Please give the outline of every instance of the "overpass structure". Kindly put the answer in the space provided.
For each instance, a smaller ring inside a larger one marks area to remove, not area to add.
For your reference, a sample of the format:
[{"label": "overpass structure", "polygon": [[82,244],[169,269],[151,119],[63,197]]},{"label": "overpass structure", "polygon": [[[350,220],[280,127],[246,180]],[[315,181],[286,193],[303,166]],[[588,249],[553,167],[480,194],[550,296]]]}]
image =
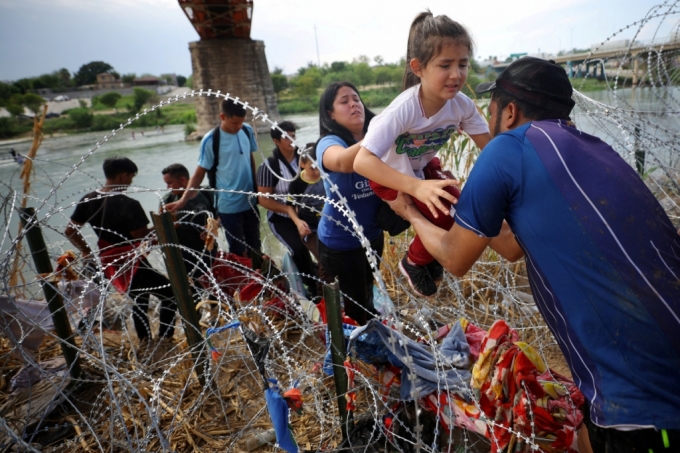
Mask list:
[{"label": "overpass structure", "polygon": [[[593,51],[551,57],[556,63],[565,66],[570,78],[591,77],[596,78],[604,76],[605,64],[609,60],[616,59],[630,66],[630,70],[618,70],[632,79],[632,85],[636,87],[641,79],[641,62],[647,59],[650,55],[655,58],[667,53],[680,50],[680,39],[675,39],[668,42],[645,43],[637,41],[631,42],[625,41],[625,46],[622,41],[595,47]],[[508,66],[511,62],[505,62],[492,65],[493,71],[500,72]]]},{"label": "overpass structure", "polygon": [[651,56],[660,56],[664,53],[680,50],[680,40],[676,40],[663,43],[659,42],[655,43],[632,42],[623,46],[606,46],[606,43],[600,47],[590,52],[584,53],[559,56],[554,58],[556,63],[565,65],[570,77],[577,77],[588,76],[597,78],[604,75],[605,63],[611,59],[619,59],[632,64],[631,71],[632,85],[637,86],[640,80],[640,62]]},{"label": "overpass structure", "polygon": [[[229,93],[268,113],[271,118],[278,119],[279,115],[274,91],[266,59],[264,42],[250,39],[254,0],[178,0],[179,5],[199,35],[200,40],[189,44],[192,61],[194,88]],[[197,134],[201,137],[219,122],[219,101],[212,97],[198,97],[196,106],[197,120]]]}]

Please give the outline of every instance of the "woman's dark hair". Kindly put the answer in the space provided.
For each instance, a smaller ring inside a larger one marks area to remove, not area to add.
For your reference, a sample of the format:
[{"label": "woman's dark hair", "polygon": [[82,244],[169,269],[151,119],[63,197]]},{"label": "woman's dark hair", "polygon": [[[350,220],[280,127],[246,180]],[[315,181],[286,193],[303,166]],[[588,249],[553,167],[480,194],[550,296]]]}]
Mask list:
[{"label": "woman's dark hair", "polygon": [[416,16],[412,23],[409,33],[407,48],[405,71],[401,88],[405,90],[418,84],[420,80],[416,74],[411,70],[410,61],[415,58],[420,62],[421,67],[426,67],[429,62],[441,52],[445,39],[452,39],[458,43],[468,47],[470,59],[474,52],[474,43],[470,34],[465,27],[444,15],[435,16],[427,10]]},{"label": "woman's dark hair", "polygon": [[120,174],[125,173],[136,175],[138,171],[136,164],[131,160],[129,158],[116,156],[106,159],[103,164],[103,168],[104,174],[107,179],[113,179]]},{"label": "woman's dark hair", "polygon": [[[329,135],[335,135],[341,138],[349,146],[357,143],[352,134],[348,129],[341,125],[331,118],[330,114],[333,110],[333,104],[339,90],[343,87],[348,87],[355,91],[363,104],[358,90],[351,82],[335,82],[328,86],[320,98],[319,112],[320,130],[320,138]],[[364,105],[365,119],[363,128],[363,132],[366,133],[370,122],[375,114]]]}]

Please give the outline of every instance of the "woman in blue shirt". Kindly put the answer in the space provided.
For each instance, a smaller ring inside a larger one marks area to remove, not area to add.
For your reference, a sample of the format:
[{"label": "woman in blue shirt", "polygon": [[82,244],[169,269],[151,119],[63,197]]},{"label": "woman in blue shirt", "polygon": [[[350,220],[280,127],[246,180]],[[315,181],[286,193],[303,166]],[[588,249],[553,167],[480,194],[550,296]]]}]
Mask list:
[{"label": "woman in blue shirt", "polygon": [[[383,233],[377,222],[377,215],[381,201],[373,192],[366,178],[354,172],[353,163],[370,121],[375,115],[364,106],[356,88],[350,82],[337,82],[330,85],[323,94],[320,101],[320,138],[316,147],[319,163],[328,177],[324,182],[327,197],[337,202],[343,197],[354,214],[357,222],[378,258],[383,254]],[[364,249],[360,241],[357,225],[352,224],[348,217],[331,203],[325,203],[323,215],[318,227],[319,251],[322,265],[332,277],[338,277],[340,289],[344,296],[345,314],[355,320],[360,326],[378,314],[373,306],[373,272]],[[331,190],[331,184],[337,185],[338,193]]]}]

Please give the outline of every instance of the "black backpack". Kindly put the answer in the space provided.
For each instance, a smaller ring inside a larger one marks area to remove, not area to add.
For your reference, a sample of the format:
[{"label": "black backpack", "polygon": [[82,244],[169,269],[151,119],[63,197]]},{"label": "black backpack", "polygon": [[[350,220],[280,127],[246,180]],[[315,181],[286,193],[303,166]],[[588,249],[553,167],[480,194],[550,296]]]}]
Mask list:
[{"label": "black backpack", "polygon": [[[207,171],[209,186],[210,189],[216,189],[216,179],[217,167],[219,163],[220,128],[219,124],[213,131],[213,155],[214,159],[212,168]],[[217,213],[216,204],[216,192],[206,190],[204,193],[213,206],[212,207],[213,212]],[[257,192],[257,187],[255,169],[251,162],[251,166],[253,185],[253,192]],[[252,130],[244,125],[241,130],[243,130],[249,141],[252,139]],[[257,204],[257,197],[255,197],[254,204]]]}]

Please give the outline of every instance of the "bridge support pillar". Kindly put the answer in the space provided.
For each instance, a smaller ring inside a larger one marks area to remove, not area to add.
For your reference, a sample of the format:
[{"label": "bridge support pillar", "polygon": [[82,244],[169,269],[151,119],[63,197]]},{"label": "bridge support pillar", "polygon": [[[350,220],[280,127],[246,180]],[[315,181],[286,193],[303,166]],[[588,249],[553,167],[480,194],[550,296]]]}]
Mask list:
[{"label": "bridge support pillar", "polygon": [[[250,39],[213,39],[194,42],[189,44],[192,61],[193,75],[193,86],[195,90],[210,89],[214,92],[219,91],[248,102],[250,106],[256,107],[265,112],[274,120],[279,120],[277,103],[266,59],[264,42]],[[209,97],[200,97],[196,100],[197,132],[200,138],[219,122],[219,105],[221,98]],[[264,126],[264,123],[258,122],[257,126]],[[249,112],[246,120],[252,119]]]}]

